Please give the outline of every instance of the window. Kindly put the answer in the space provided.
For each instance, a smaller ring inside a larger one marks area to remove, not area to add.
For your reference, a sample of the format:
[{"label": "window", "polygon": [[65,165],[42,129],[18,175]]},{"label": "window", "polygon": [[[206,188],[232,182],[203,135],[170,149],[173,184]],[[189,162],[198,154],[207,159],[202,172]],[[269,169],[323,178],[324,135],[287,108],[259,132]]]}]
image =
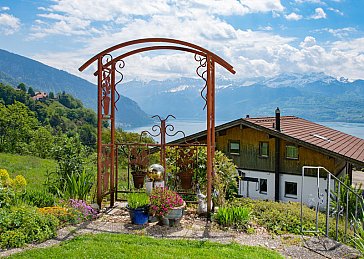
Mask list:
[{"label": "window", "polygon": [[240,141],[229,141],[229,153],[231,154],[240,155]]},{"label": "window", "polygon": [[259,142],[259,156],[262,157],[268,157],[269,155],[269,143],[267,142]]},{"label": "window", "polygon": [[298,147],[293,145],[286,145],[286,158],[291,159],[298,159]]},{"label": "window", "polygon": [[267,194],[267,179],[260,179],[259,183],[260,189],[259,187],[259,192],[263,194]]},{"label": "window", "polygon": [[295,182],[285,182],[285,197],[292,198],[297,198],[297,183]]}]

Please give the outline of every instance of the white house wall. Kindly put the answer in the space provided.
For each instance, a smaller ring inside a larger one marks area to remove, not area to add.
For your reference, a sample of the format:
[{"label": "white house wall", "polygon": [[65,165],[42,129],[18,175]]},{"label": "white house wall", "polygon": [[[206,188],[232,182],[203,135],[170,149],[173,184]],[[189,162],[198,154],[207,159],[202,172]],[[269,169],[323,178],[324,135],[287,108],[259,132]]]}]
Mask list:
[{"label": "white house wall", "polygon": [[[253,199],[266,200],[275,200],[275,183],[274,185],[275,178],[275,174],[268,172],[261,171],[241,170],[245,173],[245,177],[248,177],[262,179],[267,179],[267,193],[265,194],[260,192],[259,187],[259,183],[240,180],[239,183],[239,192],[238,194],[244,197],[249,197]],[[302,176],[298,175],[280,174],[280,200],[284,202],[300,202],[301,200],[302,180]],[[317,177],[305,176],[303,186],[303,203],[310,207],[315,206],[317,199],[318,194],[317,183]],[[320,202],[320,209],[323,209],[326,205],[326,194],[327,182],[325,178],[320,178],[319,182]],[[297,195],[293,196],[285,195],[285,182],[293,182],[297,183]],[[331,180],[331,190],[333,190],[335,181]]]}]

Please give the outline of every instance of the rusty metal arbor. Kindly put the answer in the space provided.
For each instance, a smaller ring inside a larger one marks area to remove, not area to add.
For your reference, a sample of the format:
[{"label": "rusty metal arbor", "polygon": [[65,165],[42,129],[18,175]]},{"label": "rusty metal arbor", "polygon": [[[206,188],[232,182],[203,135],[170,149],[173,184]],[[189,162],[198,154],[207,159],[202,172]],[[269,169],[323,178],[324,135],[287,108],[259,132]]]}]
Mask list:
[{"label": "rusty metal arbor", "polygon": [[[198,63],[196,71],[197,75],[202,78],[205,84],[201,91],[201,96],[204,100],[207,113],[206,121],[207,125],[207,193],[208,215],[211,211],[211,200],[213,165],[213,161],[215,149],[215,63],[219,64],[230,72],[235,74],[233,67],[220,57],[208,50],[192,43],[174,39],[162,38],[145,38],[122,43],[109,48],[97,54],[82,65],[79,69],[81,72],[91,65],[92,63],[97,62],[97,71],[94,73],[98,80],[98,113],[97,157],[97,201],[100,206],[104,195],[110,194],[110,206],[114,206],[115,196],[115,170],[116,166],[115,155],[116,150],[115,135],[115,114],[116,104],[119,99],[119,94],[116,87],[123,79],[123,75],[122,70],[125,65],[124,59],[135,54],[155,50],[174,50],[187,52],[195,54],[195,59]],[[102,121],[108,121],[110,126],[111,134],[111,139],[110,143],[102,143]],[[135,49],[121,54],[116,57],[111,56],[114,51],[121,51],[128,46],[129,50],[132,45]],[[148,47],[140,47],[141,44],[148,44]]]}]

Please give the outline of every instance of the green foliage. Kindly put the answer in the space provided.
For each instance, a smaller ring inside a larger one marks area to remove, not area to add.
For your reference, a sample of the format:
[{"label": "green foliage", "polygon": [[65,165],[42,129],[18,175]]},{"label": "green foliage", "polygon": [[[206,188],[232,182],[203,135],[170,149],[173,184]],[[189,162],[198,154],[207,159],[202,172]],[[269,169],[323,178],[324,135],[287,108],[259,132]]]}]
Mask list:
[{"label": "green foliage", "polygon": [[[49,149],[55,142],[57,136],[65,133],[68,137],[79,135],[83,144],[95,149],[97,117],[93,110],[84,108],[81,102],[70,95],[65,93],[60,93],[57,99],[51,98],[39,101],[32,100],[29,94],[4,85],[0,83],[0,152],[37,155],[43,158],[51,158],[52,154]],[[33,90],[29,87],[29,91]]]},{"label": "green foliage", "polygon": [[77,137],[69,137],[63,136],[57,139],[53,151],[54,156],[58,164],[57,170],[48,174],[47,177],[46,185],[49,191],[62,197],[84,199],[89,192],[92,186],[94,178],[93,171],[86,168],[87,160],[87,151],[80,141]]},{"label": "green foliage", "polygon": [[15,193],[13,189],[11,188],[5,187],[0,181],[0,209],[4,208],[8,208],[12,205],[14,204],[15,198]]},{"label": "green foliage", "polygon": [[89,194],[94,182],[95,175],[92,173],[86,173],[86,172],[85,168],[81,173],[77,173],[77,172],[69,174],[67,176],[65,187],[63,192],[63,196],[68,198],[82,200],[86,200],[87,195]]},{"label": "green foliage", "polygon": [[19,198],[25,190],[27,183],[24,177],[20,175],[17,175],[14,179],[10,178],[9,173],[4,169],[0,169],[0,209],[3,208],[7,208],[18,203],[19,202]]},{"label": "green foliage", "polygon": [[217,213],[214,214],[214,218],[220,226],[227,227],[234,227],[238,229],[247,229],[247,225],[250,219],[250,215],[251,213],[250,209],[246,207],[224,206],[225,207],[220,207],[217,212]]},{"label": "green foliage", "polygon": [[276,252],[261,247],[240,245],[235,243],[227,244],[223,244],[201,240],[161,239],[137,235],[123,234],[89,234],[76,237],[60,246],[54,246],[46,248],[28,250],[21,253],[14,254],[12,258],[87,258],[91,256],[94,258],[165,258],[210,258],[221,259],[232,258],[249,259],[252,258],[260,259],[272,258],[284,258]]},{"label": "green foliage", "polygon": [[17,87],[17,89],[22,90],[20,91],[26,92],[27,91],[26,87],[24,83],[20,83]]},{"label": "green foliage", "polygon": [[46,178],[46,171],[55,171],[56,167],[56,161],[48,159],[41,159],[37,157],[31,156],[23,156],[12,154],[0,153],[0,168],[6,168],[12,178],[20,174],[26,178],[28,184],[27,187],[27,191],[32,190],[41,190],[44,188],[43,184]]},{"label": "green foliage", "polygon": [[32,87],[29,87],[28,89],[28,93],[30,96],[34,96],[35,94],[35,93]]},{"label": "green foliage", "polygon": [[19,247],[27,243],[44,241],[56,235],[56,231],[59,221],[55,217],[48,215],[43,215],[34,207],[20,206],[22,207],[12,207],[9,209],[0,209],[0,247],[3,248]]},{"label": "green foliage", "polygon": [[[340,177],[340,179],[344,184],[350,188],[350,190],[349,190],[344,186],[341,183],[340,188],[340,195],[338,196],[339,192],[338,187],[338,183],[339,182],[335,181],[335,191],[331,191],[331,197],[332,195],[331,203],[331,207],[335,209],[338,206],[343,208],[345,212],[347,208],[346,202],[347,200],[347,195],[348,197],[348,211],[349,219],[353,219],[355,217],[356,205],[357,203],[358,207],[358,210],[360,210],[362,204],[360,204],[360,199],[356,196],[362,197],[361,195],[362,191],[361,186],[362,186],[361,182],[358,186],[352,187],[350,181],[349,177],[350,176],[347,175]],[[363,214],[358,214],[359,216],[363,216]],[[338,198],[337,202],[336,198]]]},{"label": "green foliage", "polygon": [[23,202],[29,205],[34,206],[39,208],[53,206],[56,202],[56,198],[52,194],[47,192],[43,190],[39,190],[35,189],[36,190],[27,190],[21,197]]},{"label": "green foliage", "polygon": [[[214,203],[218,206],[224,205],[226,199],[233,197],[233,195],[237,193],[237,180],[238,175],[234,163],[225,154],[220,151],[215,151],[215,157],[214,161],[215,165],[214,170],[213,187],[218,196],[213,197]],[[207,186],[207,179],[206,175],[207,167],[206,169],[207,157],[206,148],[199,148],[198,155],[198,163],[196,166],[195,171],[196,171],[195,175],[197,178],[200,187],[205,193]]]},{"label": "green foliage", "polygon": [[129,195],[128,193],[127,199],[128,207],[132,209],[134,209],[144,207],[150,204],[149,196],[145,193],[130,193]]},{"label": "green foliage", "polygon": [[[282,202],[267,201],[253,200],[249,198],[236,198],[229,202],[229,206],[241,206],[250,208],[252,212],[252,216],[258,225],[264,226],[269,231],[276,234],[288,233],[301,234],[300,203],[296,202],[280,203]],[[314,230],[315,228],[316,212],[308,207],[303,206],[303,230]],[[318,214],[319,224],[319,234],[325,234],[325,216],[322,212]],[[338,228],[339,232],[338,239],[340,241],[344,241],[346,240],[343,220],[340,220]],[[334,218],[330,218],[330,226],[329,237],[335,237],[335,222]],[[352,235],[352,231],[348,228],[348,235]]]}]

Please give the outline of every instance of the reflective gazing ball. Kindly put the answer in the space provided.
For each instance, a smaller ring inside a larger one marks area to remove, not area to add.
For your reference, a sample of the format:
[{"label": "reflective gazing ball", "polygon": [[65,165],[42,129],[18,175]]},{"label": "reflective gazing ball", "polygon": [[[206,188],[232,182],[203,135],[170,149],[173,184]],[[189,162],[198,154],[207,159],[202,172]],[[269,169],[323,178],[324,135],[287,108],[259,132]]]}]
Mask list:
[{"label": "reflective gazing ball", "polygon": [[164,169],[162,165],[158,164],[152,164],[148,169],[147,175],[150,179],[155,181],[159,181],[163,179],[164,171]]}]

